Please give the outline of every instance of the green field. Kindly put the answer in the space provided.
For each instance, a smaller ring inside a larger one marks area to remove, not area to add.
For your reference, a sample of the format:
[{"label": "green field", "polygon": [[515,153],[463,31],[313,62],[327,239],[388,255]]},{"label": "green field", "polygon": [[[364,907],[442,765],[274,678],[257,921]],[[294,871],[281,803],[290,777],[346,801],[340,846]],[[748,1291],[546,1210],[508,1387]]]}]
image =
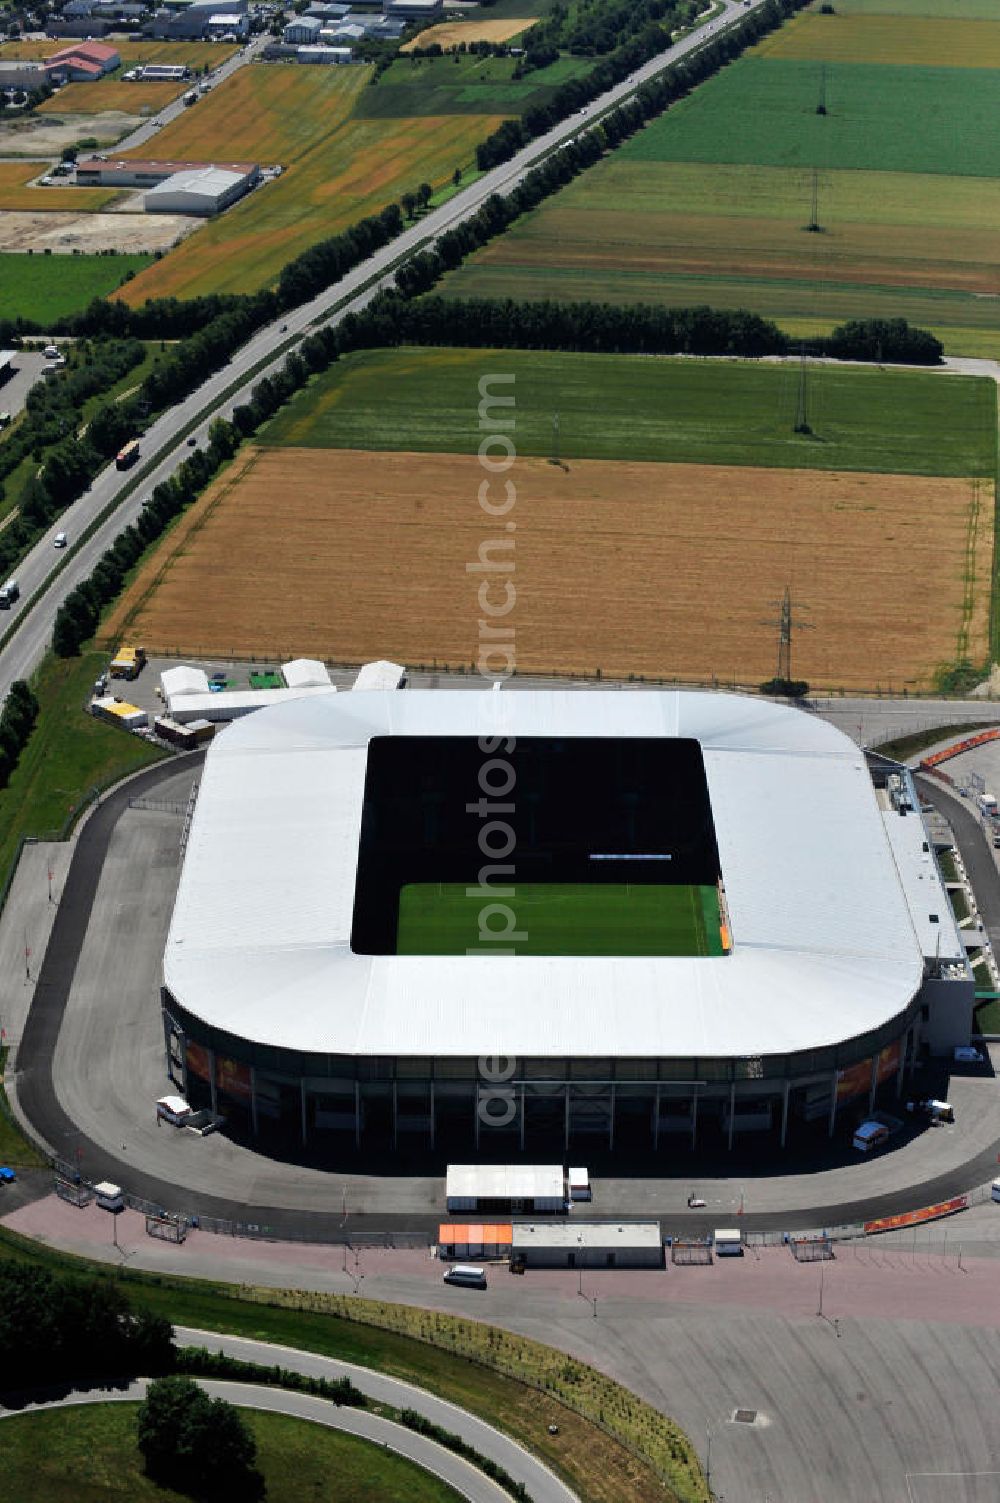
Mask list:
[{"label": "green field", "polygon": [[713,77],[621,147],[622,158],[638,161],[687,161],[911,172],[984,177],[1000,176],[1000,134],[993,128],[1000,109],[1000,71],[868,64],[837,65],[827,69],[827,116],[816,115],[821,63],[745,56]]},{"label": "green field", "polygon": [[557,87],[592,70],[594,59],[561,57],[544,69],[535,70],[520,80],[511,80],[517,62],[514,58],[480,57],[473,54],[454,54],[428,58],[402,57],[393,62],[374,85],[361,91],[354,110],[355,118],[394,118],[467,113],[516,115],[548,101]]},{"label": "green field", "polygon": [[[914,17],[942,17],[954,20],[995,20],[999,19],[996,0],[836,0],[836,12],[840,15],[897,15],[908,19]],[[822,0],[815,0],[812,9],[817,9]]]},{"label": "green field", "polygon": [[153,261],[150,255],[32,255],[0,253],[0,318],[13,319],[19,316],[47,327],[51,321],[84,308],[95,298],[106,296],[122,283],[130,272],[137,273]]},{"label": "green field", "polygon": [[359,353],[343,359],[303,389],[261,433],[263,445],[467,453],[478,449],[478,382],[485,371],[515,375],[518,453],[548,456],[551,452],[552,415],[559,411],[561,457],[660,461],[993,477],[996,465],[996,388],[990,380],[858,367],[814,366],[809,377],[812,437],[793,433],[799,381],[796,364],[687,360],[525,351],[407,348]]},{"label": "green field", "polygon": [[[5,1417],[2,1422],[3,1459],[0,1492],[9,1503],[131,1503],[191,1503],[185,1495],[159,1485],[146,1478],[136,1440],[137,1404],[116,1402]],[[408,1503],[459,1503],[459,1495],[442,1481],[378,1445],[288,1416],[243,1410],[242,1415],[258,1441],[257,1465],[267,1481],[267,1503],[394,1503],[404,1497]]]},{"label": "green field", "polygon": [[827,332],[840,320],[872,316],[899,317],[934,330],[950,352],[993,356],[1000,342],[995,226],[1000,222],[1000,179],[939,176],[900,172],[822,171],[816,181],[820,235],[804,231],[812,212],[813,173],[807,169],[722,163],[636,162],[616,152],[469,259],[446,279],[443,290],[457,296],[574,299],[683,306],[748,307],[774,320],[790,333]]},{"label": "green field", "polygon": [[404,885],[400,892],[397,937],[397,955],[449,955],[513,953],[519,956],[700,956],[721,954],[718,900],[714,888],[685,885],[636,885],[626,884],[517,883],[514,894],[502,900],[516,914],[518,939],[505,950],[479,933],[484,904],[482,893],[463,884],[421,883]]}]

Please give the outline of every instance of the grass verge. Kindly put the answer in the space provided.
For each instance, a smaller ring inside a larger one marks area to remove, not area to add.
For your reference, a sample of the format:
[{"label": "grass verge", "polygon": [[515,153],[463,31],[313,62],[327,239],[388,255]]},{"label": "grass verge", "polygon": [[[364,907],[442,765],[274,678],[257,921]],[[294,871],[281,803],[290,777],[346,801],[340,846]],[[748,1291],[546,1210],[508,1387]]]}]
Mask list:
[{"label": "grass verge", "polygon": [[[508,1433],[533,1452],[577,1491],[583,1503],[708,1503],[709,1495],[694,1450],[681,1430],[657,1410],[599,1372],[553,1349],[483,1324],[430,1311],[351,1298],[269,1290],[115,1270],[41,1246],[0,1227],[0,1258],[47,1267],[54,1273],[124,1278],[132,1303],[160,1312],[171,1322],[268,1341],[361,1364],[414,1383],[470,1411]],[[659,1480],[654,1467],[672,1477],[670,1487]],[[558,1424],[558,1435],[547,1433],[550,1422]]]},{"label": "grass verge", "polygon": [[3,1085],[4,1072],[9,1051],[6,1045],[0,1045],[0,1162],[17,1169],[30,1168],[44,1168],[48,1162],[24,1136],[12,1115]]},{"label": "grass verge", "polygon": [[933,746],[951,741],[990,727],[996,722],[963,722],[952,725],[943,725],[877,744],[871,749],[888,758],[898,761],[904,761]]},{"label": "grass verge", "polygon": [[[4,1453],[3,1495],[20,1503],[88,1503],[121,1498],[133,1503],[190,1503],[184,1495],[154,1483],[145,1475],[136,1437],[137,1404],[119,1402],[58,1411],[32,1413],[4,1419],[2,1429]],[[459,1495],[443,1481],[375,1444],[331,1430],[321,1425],[281,1415],[244,1410],[244,1417],[258,1444],[257,1465],[265,1477],[267,1503],[391,1503],[404,1498],[410,1503],[459,1503]]]},{"label": "grass verge", "polygon": [[107,656],[104,652],[89,651],[74,659],[58,659],[48,654],[32,682],[40,707],[38,722],[7,788],[0,792],[0,873],[8,873],[21,840],[26,836],[51,840],[65,838],[73,819],[92,790],[104,788],[129,773],[160,759],[165,753],[142,740],[99,721],[83,711],[94,680],[106,666]]}]

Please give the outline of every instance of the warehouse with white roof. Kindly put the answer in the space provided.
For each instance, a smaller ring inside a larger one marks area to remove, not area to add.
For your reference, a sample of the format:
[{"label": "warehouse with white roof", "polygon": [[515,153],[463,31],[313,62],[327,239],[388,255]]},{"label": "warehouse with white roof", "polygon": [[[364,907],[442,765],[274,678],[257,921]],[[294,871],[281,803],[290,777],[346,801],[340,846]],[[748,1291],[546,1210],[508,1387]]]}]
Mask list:
[{"label": "warehouse with white roof", "polygon": [[[575,1143],[619,1150],[729,1145],[746,1132],[768,1133],[778,1149],[798,1130],[825,1135],[883,1094],[894,1099],[922,1045],[941,1052],[968,1041],[974,985],[908,775],[876,770],[844,734],[805,712],[742,696],[691,692],[423,691],[312,694],[236,721],[208,752],[165,951],[162,999],[169,1074],[186,1098],[242,1120],[252,1136],[277,1143],[339,1133],[359,1147],[416,1144],[532,1152],[536,1162]],[[488,798],[506,786],[513,849],[494,844],[473,874],[483,911],[519,906],[517,883],[559,882],[569,896],[596,879],[632,896],[646,883],[695,883],[717,901],[713,943],[701,952],[631,950],[624,930],[620,949],[538,952],[538,947],[405,948],[403,894],[439,895],[469,879],[468,858],[492,813]]]}]

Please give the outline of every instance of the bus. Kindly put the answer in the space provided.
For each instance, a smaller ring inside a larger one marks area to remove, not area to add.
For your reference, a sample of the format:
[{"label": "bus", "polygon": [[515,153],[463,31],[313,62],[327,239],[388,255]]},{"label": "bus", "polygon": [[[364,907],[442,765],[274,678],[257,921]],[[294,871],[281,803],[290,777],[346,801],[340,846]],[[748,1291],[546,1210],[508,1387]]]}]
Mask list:
[{"label": "bus", "polygon": [[129,468],[139,457],[139,443],[137,439],[133,439],[124,445],[117,455],[115,461],[117,469],[122,470]]}]

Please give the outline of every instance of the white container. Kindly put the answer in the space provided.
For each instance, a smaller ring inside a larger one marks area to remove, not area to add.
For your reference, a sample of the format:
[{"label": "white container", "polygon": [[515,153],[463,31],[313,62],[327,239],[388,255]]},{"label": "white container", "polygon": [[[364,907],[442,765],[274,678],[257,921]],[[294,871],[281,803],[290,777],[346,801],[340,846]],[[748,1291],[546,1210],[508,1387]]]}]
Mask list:
[{"label": "white container", "polygon": [[716,1256],[742,1256],[743,1252],[742,1235],[740,1228],[722,1228],[714,1230],[714,1248]]},{"label": "white container", "polygon": [[581,1167],[570,1167],[567,1172],[567,1182],[570,1201],[579,1202],[589,1202],[592,1197],[588,1169]]},{"label": "white container", "polygon": [[991,1193],[991,1197],[994,1202],[1000,1202],[1000,1177],[992,1182]]}]

